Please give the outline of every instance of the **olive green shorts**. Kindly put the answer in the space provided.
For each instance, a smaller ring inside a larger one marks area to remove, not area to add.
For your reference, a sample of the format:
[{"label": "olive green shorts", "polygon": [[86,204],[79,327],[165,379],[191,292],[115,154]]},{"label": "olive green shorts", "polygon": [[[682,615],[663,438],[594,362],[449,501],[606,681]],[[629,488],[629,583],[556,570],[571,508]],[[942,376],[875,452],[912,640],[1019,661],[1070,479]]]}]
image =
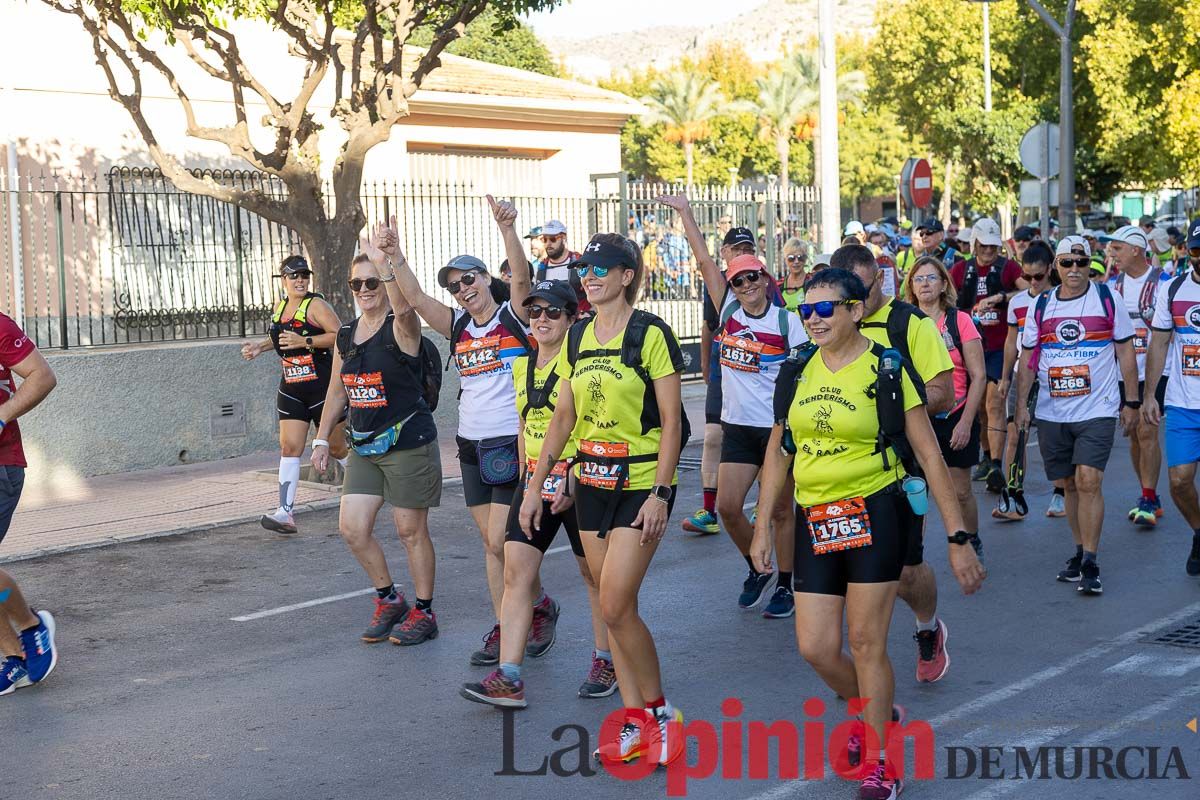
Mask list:
[{"label": "olive green shorts", "polygon": [[380,496],[395,508],[418,509],[440,506],[442,486],[442,474],[440,452],[437,441],[409,449],[394,449],[378,456],[360,456],[351,448],[342,491],[343,495],[358,494]]}]

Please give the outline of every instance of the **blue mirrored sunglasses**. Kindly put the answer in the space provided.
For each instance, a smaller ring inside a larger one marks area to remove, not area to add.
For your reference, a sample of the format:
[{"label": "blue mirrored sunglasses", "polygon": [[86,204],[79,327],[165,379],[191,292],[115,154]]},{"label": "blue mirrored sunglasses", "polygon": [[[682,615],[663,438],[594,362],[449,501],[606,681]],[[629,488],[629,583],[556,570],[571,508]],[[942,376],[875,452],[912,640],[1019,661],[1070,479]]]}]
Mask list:
[{"label": "blue mirrored sunglasses", "polygon": [[589,270],[598,278],[605,278],[608,274],[611,268],[602,266],[588,265],[585,264],[576,268],[577,275],[582,279],[587,278]]},{"label": "blue mirrored sunglasses", "polygon": [[808,319],[815,311],[818,317],[823,318],[828,318],[832,316],[836,307],[841,305],[850,306],[859,302],[858,300],[846,299],[838,301],[821,301],[814,303],[802,303],[799,307],[800,315],[802,319]]}]

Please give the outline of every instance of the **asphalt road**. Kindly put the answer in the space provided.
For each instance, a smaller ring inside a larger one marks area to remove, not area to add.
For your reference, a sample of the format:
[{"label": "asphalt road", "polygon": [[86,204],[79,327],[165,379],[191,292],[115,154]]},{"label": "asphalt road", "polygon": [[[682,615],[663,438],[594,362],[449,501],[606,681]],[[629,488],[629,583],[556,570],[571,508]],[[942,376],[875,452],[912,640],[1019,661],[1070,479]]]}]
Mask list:
[{"label": "asphalt road", "polygon": [[[479,542],[456,490],[449,490],[432,523],[437,550],[439,639],[412,649],[358,642],[372,607],[366,594],[239,622],[231,618],[363,590],[364,577],[336,533],[336,512],[317,512],[301,518],[302,536],[277,537],[251,525],[57,556],[11,565],[32,599],[57,614],[61,664],[46,684],[0,699],[0,798],[125,800],[214,797],[287,800],[487,797],[558,798],[569,792],[604,798],[660,797],[668,792],[664,770],[636,782],[598,775],[495,775],[505,769],[504,714],[459,698],[458,685],[486,673],[466,661],[491,623]],[[911,615],[898,606],[890,642],[901,704],[932,726],[936,739],[936,780],[910,782],[905,794],[925,798],[1195,798],[1200,790],[1200,737],[1184,726],[1200,712],[1200,651],[1148,642],[1147,635],[1200,619],[1200,586],[1182,570],[1190,534],[1172,507],[1154,532],[1137,532],[1123,517],[1136,492],[1123,443],[1110,464],[1106,534],[1100,551],[1105,596],[1087,599],[1052,578],[1072,549],[1065,521],[1042,518],[1049,493],[1034,455],[1028,484],[1034,512],[1024,524],[983,523],[989,580],[979,596],[961,597],[946,567],[940,526],[932,522],[926,552],[938,573],[952,662],[947,678],[932,686],[915,683]],[[746,567],[724,535],[702,538],[675,533],[661,549],[642,592],[643,612],[657,638],[669,698],[691,719],[708,720],[730,747],[751,721],[820,722],[827,737],[845,713],[797,654],[792,624],[737,610],[735,601]],[[591,653],[586,598],[570,552],[556,552],[545,561],[543,583],[563,607],[556,648],[524,670],[530,709],[511,715],[510,771],[532,772],[557,749],[559,772],[579,772],[579,751],[592,749],[602,720],[618,702],[576,698]],[[832,776],[819,781],[782,781],[772,754],[769,779],[721,778],[738,772],[735,754],[708,778],[686,781],[687,796],[699,798],[849,798],[858,785]],[[1152,746],[1160,780],[1106,779],[1055,778],[1055,751],[1047,751],[1049,778],[1014,780],[1017,747],[1064,746],[1068,776],[1074,747],[1111,748],[1112,768],[1122,747],[1126,775],[1147,770]],[[698,503],[698,472],[686,472],[673,523]],[[950,779],[947,770],[968,767],[964,750],[948,765],[949,747],[974,748],[975,768],[968,777]],[[395,566],[402,566],[402,549],[385,524],[378,531]],[[815,721],[801,710],[810,696],[824,700],[830,709]],[[990,775],[981,778],[982,746],[1001,747]],[[743,701],[740,717],[721,713],[726,697]]]}]

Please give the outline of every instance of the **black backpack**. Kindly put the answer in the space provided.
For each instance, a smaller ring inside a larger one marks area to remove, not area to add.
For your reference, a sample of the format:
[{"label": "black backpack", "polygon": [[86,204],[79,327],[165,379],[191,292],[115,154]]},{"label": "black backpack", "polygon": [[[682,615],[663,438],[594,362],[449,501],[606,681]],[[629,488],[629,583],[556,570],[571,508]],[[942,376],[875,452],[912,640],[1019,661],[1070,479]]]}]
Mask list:
[{"label": "black backpack", "polygon": [[[650,327],[657,327],[663,332],[673,363],[679,370],[683,370],[683,358],[670,327],[660,318],[654,314],[635,308],[626,327],[621,349],[599,349],[580,352],[580,346],[584,332],[595,318],[589,318],[575,323],[568,332],[567,341],[568,362],[573,368],[580,358],[619,356],[622,364],[633,369],[645,384],[641,422],[643,434],[661,426],[661,416],[649,373],[642,362],[642,349],[646,334]],[[690,422],[681,401],[681,451],[689,440],[691,435]]]},{"label": "black backpack", "polygon": [[[874,390],[879,428],[875,451],[882,457],[884,471],[891,468],[888,457],[889,445],[895,452],[900,462],[909,474],[922,475],[921,471],[905,432],[905,415],[902,378],[903,356],[892,348],[886,348],[875,342],[871,342],[871,351],[878,360]],[[799,379],[808,363],[818,353],[818,346],[809,342],[791,350],[777,377],[773,399],[774,422],[783,426],[782,450],[787,456],[795,455],[796,448],[788,420],[789,411],[794,400]]]},{"label": "black backpack", "polygon": [[896,299],[892,301],[888,317],[885,323],[872,322],[860,324],[860,328],[885,328],[890,347],[898,352],[902,358],[902,363],[918,393],[923,404],[927,402],[924,380],[917,371],[913,362],[908,341],[908,331],[914,317],[918,319],[924,319],[928,317],[914,305]]},{"label": "black backpack", "polygon": [[[962,289],[958,295],[957,305],[959,309],[970,312],[974,307],[978,299],[978,266],[975,258],[971,257],[965,261],[965,272]],[[1003,292],[1002,279],[1002,272],[1007,264],[1006,260],[999,259],[991,265],[985,280],[987,296],[994,295]]]},{"label": "black backpack", "polygon": [[[422,388],[422,396],[431,412],[436,410],[439,402],[442,377],[440,354],[435,343],[422,334],[417,357],[420,365],[418,375]],[[358,319],[351,323],[340,328],[337,335],[336,344],[339,353],[344,360],[353,349],[353,335]],[[392,327],[393,314],[390,312],[384,326],[387,330],[383,338],[384,346],[400,363],[404,363],[403,358],[404,354],[397,344]]]},{"label": "black backpack", "polygon": [[556,409],[551,399],[560,376],[553,369],[543,386],[539,388],[535,388],[536,352],[529,352],[520,357],[527,359],[528,364],[526,372],[526,403],[520,411],[521,419],[525,420],[531,409],[547,408],[552,412]]}]

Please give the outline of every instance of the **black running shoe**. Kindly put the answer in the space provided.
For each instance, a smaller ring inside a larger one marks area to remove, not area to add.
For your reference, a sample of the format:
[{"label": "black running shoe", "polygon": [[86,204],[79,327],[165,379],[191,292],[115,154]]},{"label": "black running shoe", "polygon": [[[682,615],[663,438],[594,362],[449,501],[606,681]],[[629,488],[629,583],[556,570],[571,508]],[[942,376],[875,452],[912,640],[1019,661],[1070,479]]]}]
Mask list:
[{"label": "black running shoe", "polygon": [[1099,575],[1099,569],[1097,564],[1093,561],[1087,561],[1082,564],[1081,571],[1082,575],[1079,583],[1077,587],[1077,591],[1082,594],[1091,595],[1097,595],[1102,594],[1103,590]]},{"label": "black running shoe", "polygon": [[1194,535],[1190,552],[1186,564],[1186,570],[1188,575],[1193,576],[1200,576],[1200,536]]},{"label": "black running shoe", "polygon": [[985,479],[987,491],[994,494],[999,494],[1005,489],[1006,483],[999,461],[993,461],[991,471],[987,474]]},{"label": "black running shoe", "polygon": [[1078,582],[1081,578],[1081,573],[1082,555],[1073,555],[1066,563],[1065,568],[1058,573],[1057,580],[1063,582]]}]

